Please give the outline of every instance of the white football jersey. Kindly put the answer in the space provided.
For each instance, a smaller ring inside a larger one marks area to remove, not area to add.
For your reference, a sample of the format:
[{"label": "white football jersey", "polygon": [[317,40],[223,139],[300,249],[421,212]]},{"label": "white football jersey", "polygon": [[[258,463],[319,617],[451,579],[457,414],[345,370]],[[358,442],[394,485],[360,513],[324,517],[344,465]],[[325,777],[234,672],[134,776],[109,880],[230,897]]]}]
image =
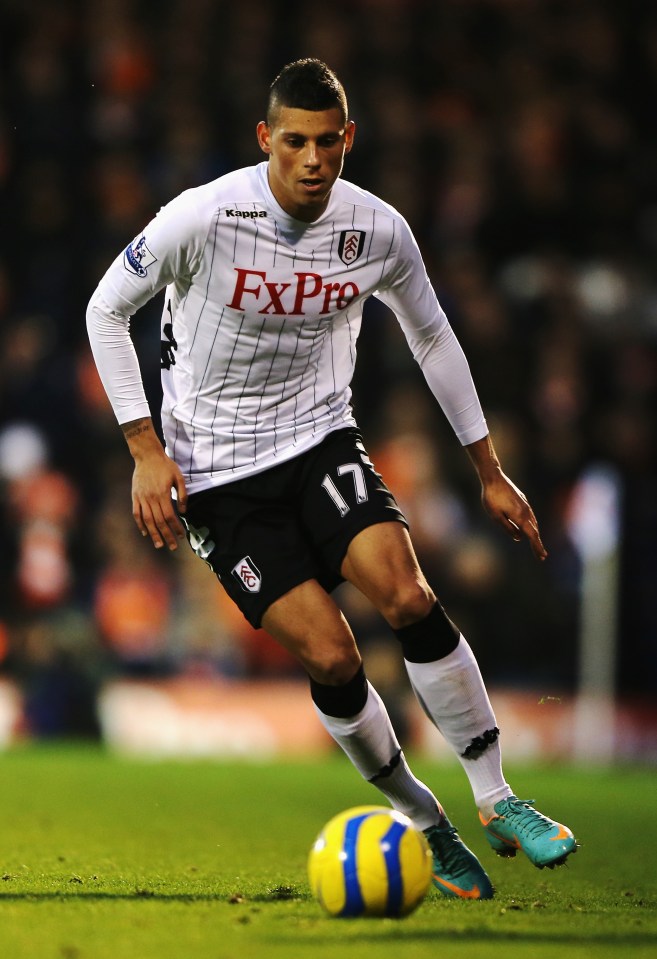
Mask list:
[{"label": "white football jersey", "polygon": [[166,286],[161,333],[163,402],[162,421],[168,454],[179,464],[190,493],[265,470],[316,445],[330,432],[354,423],[350,391],[364,301],[374,294],[393,309],[430,386],[463,444],[485,437],[486,425],[464,355],[437,300],[410,229],[399,213],[376,197],[341,179],[334,184],[327,211],[313,223],[298,222],[283,211],[270,191],[266,162],[234,172],[184,193],[169,203],[111,265],[90,301],[87,320],[91,344],[102,379],[120,424],[150,415],[129,331],[130,316]]}]

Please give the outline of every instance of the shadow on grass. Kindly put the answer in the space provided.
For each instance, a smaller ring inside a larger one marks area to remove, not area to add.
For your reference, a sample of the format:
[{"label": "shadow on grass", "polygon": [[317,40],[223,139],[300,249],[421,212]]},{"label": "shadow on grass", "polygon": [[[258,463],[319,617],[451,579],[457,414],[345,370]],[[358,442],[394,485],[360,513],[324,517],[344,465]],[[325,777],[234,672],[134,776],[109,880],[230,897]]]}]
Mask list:
[{"label": "shadow on grass", "polygon": [[[540,929],[531,930],[509,929],[496,929],[490,926],[470,929],[432,925],[428,928],[417,928],[394,920],[358,919],[337,922],[322,915],[315,917],[304,917],[288,935],[277,933],[277,943],[298,947],[308,933],[314,945],[335,943],[338,939],[346,945],[352,937],[343,938],[344,933],[349,927],[363,946],[397,942],[401,944],[418,943],[490,943],[508,944],[517,943],[528,947],[546,944],[591,947],[600,945],[629,946],[657,946],[657,934],[646,931],[625,929],[616,933]],[[270,904],[281,902],[308,903],[312,898],[288,886],[277,886],[263,893],[246,897],[238,895],[228,896],[224,893],[169,893],[137,888],[130,892],[75,891],[29,892],[0,892],[0,904],[11,902],[33,903],[114,902],[118,903],[152,901],[156,903],[213,903],[236,906],[236,914],[240,912],[239,906]]]},{"label": "shadow on grass", "polygon": [[228,896],[224,893],[167,893],[138,888],[131,892],[71,891],[34,892],[0,892],[0,904],[7,902],[29,902],[114,901],[119,902],[134,901],[181,902],[185,903],[208,902],[236,905],[284,902],[309,902],[312,898],[280,887],[265,893],[251,895],[242,897],[241,895]]},{"label": "shadow on grass", "polygon": [[[644,932],[626,932],[615,935],[607,933],[575,933],[541,930],[532,931],[481,929],[468,930],[439,928],[421,929],[389,925],[378,930],[360,927],[358,931],[358,943],[364,946],[397,942],[404,944],[429,942],[437,945],[441,943],[506,944],[516,943],[530,947],[545,944],[590,947],[601,945],[628,946],[656,946],[657,935]],[[298,930],[293,936],[277,935],[277,943],[299,946],[305,938]],[[336,938],[332,936],[322,937],[316,926],[312,931],[313,946],[335,942]]]}]

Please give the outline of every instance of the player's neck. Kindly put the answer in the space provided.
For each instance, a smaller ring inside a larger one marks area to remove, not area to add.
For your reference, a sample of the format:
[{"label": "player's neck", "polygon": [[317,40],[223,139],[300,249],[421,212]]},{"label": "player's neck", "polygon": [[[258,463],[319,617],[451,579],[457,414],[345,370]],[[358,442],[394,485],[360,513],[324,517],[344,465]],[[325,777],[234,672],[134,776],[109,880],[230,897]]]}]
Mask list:
[{"label": "player's neck", "polygon": [[332,189],[320,200],[315,203],[298,203],[290,196],[280,186],[267,169],[267,182],[271,193],[275,201],[286,216],[299,223],[310,225],[318,220],[327,212],[332,196]]}]

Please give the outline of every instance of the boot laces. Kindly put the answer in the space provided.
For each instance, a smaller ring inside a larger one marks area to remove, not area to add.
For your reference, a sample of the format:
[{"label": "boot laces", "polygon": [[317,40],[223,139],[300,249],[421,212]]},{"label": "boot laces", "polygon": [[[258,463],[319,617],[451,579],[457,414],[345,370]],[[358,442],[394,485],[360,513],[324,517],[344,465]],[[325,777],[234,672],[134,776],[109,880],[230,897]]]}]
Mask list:
[{"label": "boot laces", "polygon": [[435,826],[425,832],[435,858],[453,875],[457,876],[466,869],[468,864],[464,862],[461,843],[455,826]]},{"label": "boot laces", "polygon": [[535,800],[528,800],[512,799],[505,802],[504,808],[501,814],[502,818],[508,820],[516,831],[522,832],[530,838],[536,838],[553,828],[554,822],[533,808]]}]

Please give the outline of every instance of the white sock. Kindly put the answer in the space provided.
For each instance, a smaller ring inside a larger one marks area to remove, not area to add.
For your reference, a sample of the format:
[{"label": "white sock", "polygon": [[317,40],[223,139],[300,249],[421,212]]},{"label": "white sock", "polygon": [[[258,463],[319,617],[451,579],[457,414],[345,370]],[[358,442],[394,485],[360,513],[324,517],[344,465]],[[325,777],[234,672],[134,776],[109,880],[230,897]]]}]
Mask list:
[{"label": "white sock", "polygon": [[477,806],[485,817],[493,815],[493,804],[513,793],[503,776],[496,720],[474,654],[462,635],[459,643],[454,651],[443,658],[429,663],[405,662],[411,684],[424,710],[457,755],[468,777]]},{"label": "white sock", "polygon": [[429,789],[412,774],[399,745],[384,704],[373,686],[368,681],[368,696],[365,706],[356,716],[347,718],[332,717],[323,713],[315,706],[318,715],[325,728],[347,755],[357,770],[387,798],[393,808],[410,817],[418,829],[424,829],[439,822],[444,814],[440,805]]}]

